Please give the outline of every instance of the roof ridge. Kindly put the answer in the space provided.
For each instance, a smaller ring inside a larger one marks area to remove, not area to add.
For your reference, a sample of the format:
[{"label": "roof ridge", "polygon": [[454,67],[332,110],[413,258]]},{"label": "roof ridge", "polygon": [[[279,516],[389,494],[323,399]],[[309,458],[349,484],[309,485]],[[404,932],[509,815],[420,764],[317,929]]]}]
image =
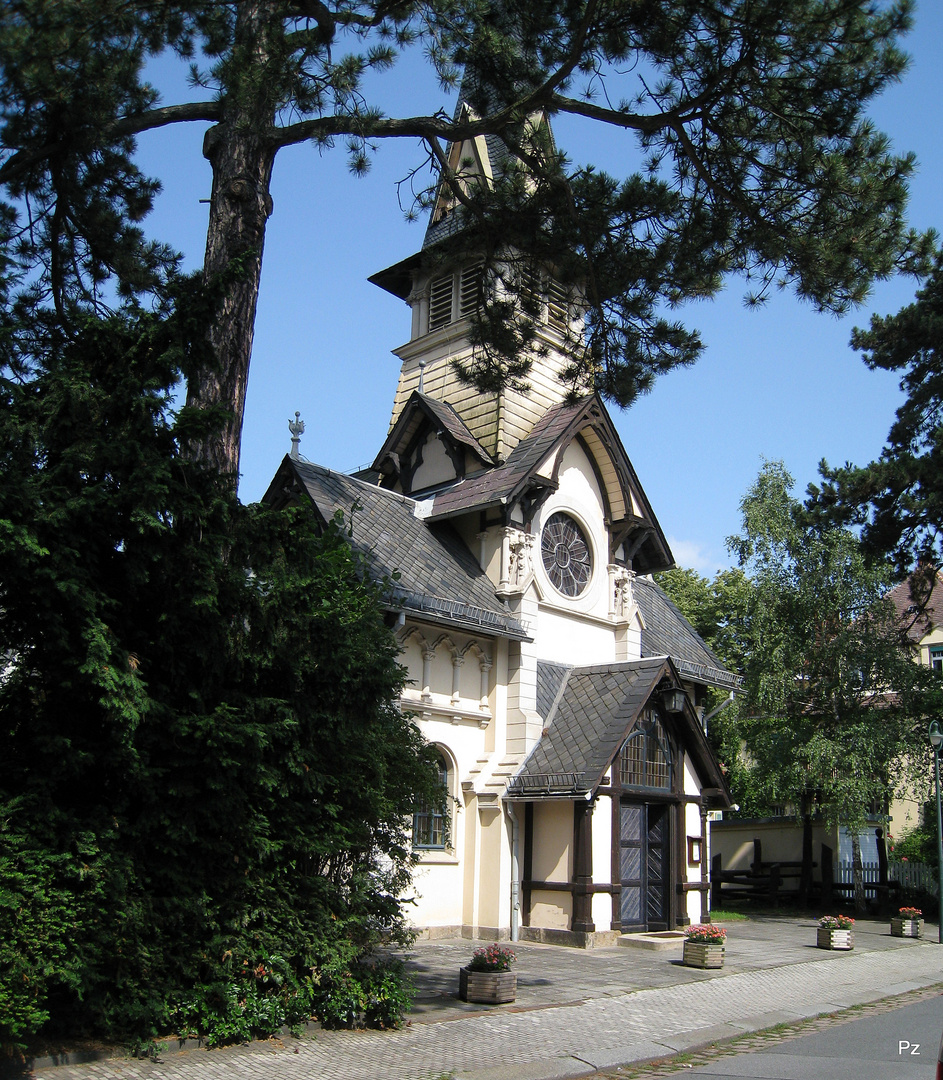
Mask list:
[{"label": "roof ridge", "polygon": [[361,479],[353,474],[331,469],[305,459],[294,462],[296,466],[304,466],[328,476],[339,478],[357,485],[361,485],[372,493],[379,493],[390,498],[412,506],[414,510],[419,501],[401,493]]}]

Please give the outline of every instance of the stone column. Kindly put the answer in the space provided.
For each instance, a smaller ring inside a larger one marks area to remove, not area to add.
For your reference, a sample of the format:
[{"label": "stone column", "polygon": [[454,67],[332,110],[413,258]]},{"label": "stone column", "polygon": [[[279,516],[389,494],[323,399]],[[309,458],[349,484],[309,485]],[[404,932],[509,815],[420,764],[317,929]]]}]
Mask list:
[{"label": "stone column", "polygon": [[429,702],[432,700],[431,689],[431,668],[432,662],[435,656],[435,650],[429,646],[424,646],[422,650],[423,669],[422,680],[422,688],[421,697],[423,701]]}]

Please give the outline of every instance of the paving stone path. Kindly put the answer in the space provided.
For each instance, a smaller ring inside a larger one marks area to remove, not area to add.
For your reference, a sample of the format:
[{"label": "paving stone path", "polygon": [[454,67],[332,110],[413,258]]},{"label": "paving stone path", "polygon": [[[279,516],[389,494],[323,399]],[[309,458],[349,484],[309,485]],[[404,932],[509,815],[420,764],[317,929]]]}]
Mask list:
[{"label": "paving stone path", "polygon": [[[943,948],[932,941],[890,940],[885,923],[856,929],[861,947],[851,954],[826,953],[807,946],[812,922],[792,919],[737,927],[738,946],[728,947],[729,965],[721,972],[697,972],[681,967],[676,959],[618,947],[583,955],[576,951],[523,946],[519,965],[530,969],[530,986],[514,1006],[488,1010],[461,1005],[445,987],[446,976],[454,980],[458,956],[469,952],[470,942],[416,948],[417,964],[425,972],[425,1003],[416,1022],[399,1032],[321,1032],[296,1040],[276,1040],[220,1050],[168,1054],[158,1062],[112,1059],[86,1065],[36,1069],[36,1080],[291,1080],[430,1080],[452,1076],[462,1080],[559,1080],[657,1058],[763,1029],[943,983]],[[623,972],[651,971],[647,988],[635,988]]]}]

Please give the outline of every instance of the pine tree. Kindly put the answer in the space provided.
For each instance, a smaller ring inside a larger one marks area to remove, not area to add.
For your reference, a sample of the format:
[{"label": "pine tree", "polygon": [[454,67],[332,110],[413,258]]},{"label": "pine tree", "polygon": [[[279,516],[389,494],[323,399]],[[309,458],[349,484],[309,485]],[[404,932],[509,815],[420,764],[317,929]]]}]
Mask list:
[{"label": "pine tree", "polygon": [[[865,466],[823,467],[824,484],[813,492],[813,508],[834,520],[862,526],[863,539],[875,557],[891,557],[901,578],[917,567],[939,567],[943,561],[943,257],[939,257],[913,302],[892,316],[873,316],[869,330],[856,330],[851,340],[870,368],[901,372],[900,387],[907,397],[898,410],[881,457]],[[932,572],[914,576],[916,603],[925,604],[934,579]]]},{"label": "pine tree", "polygon": [[[328,0],[136,0],[13,0],[0,17],[0,183],[7,196],[0,217],[4,365],[21,374],[29,370],[38,341],[55,347],[75,333],[83,311],[101,312],[111,298],[164,294],[175,256],[141,231],[156,186],[134,166],[135,135],[182,122],[207,124],[204,151],[214,170],[204,269],[207,282],[225,277],[226,293],[208,330],[212,355],[189,374],[190,405],[225,414],[225,424],[192,439],[190,454],[232,477],[238,473],[239,445],[273,169],[279,149],[298,143],[346,143],[354,171],[366,170],[374,146],[386,137],[422,140],[428,163],[442,174],[484,257],[496,268],[510,245],[586,295],[587,339],[568,376],[576,388],[591,383],[622,406],[650,387],[656,374],[697,359],[699,335],[666,317],[665,309],[685,298],[714,296],[731,273],[747,276],[750,303],[761,303],[768,289],[784,285],[822,309],[841,311],[865,298],[871,281],[917,261],[927,245],[904,226],[906,181],[914,160],[891,153],[888,140],[864,119],[864,108],[906,65],[896,39],[909,25],[910,0],[723,0],[496,4],[470,0]],[[435,100],[423,116],[388,117],[364,77],[388,69],[406,49],[423,49],[444,85],[463,83],[468,108],[449,120]],[[564,112],[605,126],[627,142],[627,167],[622,178],[570,166],[539,121]],[[477,319],[479,357],[467,375],[482,386],[526,378],[528,364],[495,305]],[[509,150],[508,163],[490,186],[469,186],[447,165],[446,144],[485,134],[498,135]],[[197,103],[162,104],[144,78],[148,58],[166,49],[192,64],[194,85],[206,91]],[[429,205],[432,186],[419,178],[417,206]]]}]

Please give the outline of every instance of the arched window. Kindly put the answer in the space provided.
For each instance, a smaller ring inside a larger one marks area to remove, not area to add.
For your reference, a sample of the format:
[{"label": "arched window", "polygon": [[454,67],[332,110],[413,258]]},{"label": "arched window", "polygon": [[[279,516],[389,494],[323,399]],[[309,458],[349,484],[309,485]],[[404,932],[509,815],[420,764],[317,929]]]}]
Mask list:
[{"label": "arched window", "polygon": [[670,744],[662,724],[654,710],[648,709],[643,715],[639,723],[627,739],[620,754],[620,776],[622,786],[661,789],[670,789],[672,782],[672,765]]},{"label": "arched window", "polygon": [[448,835],[446,814],[448,810],[449,782],[449,774],[448,763],[440,751],[438,757],[439,780],[444,793],[444,799],[435,806],[423,805],[414,813],[412,847],[421,850],[446,850]]}]

